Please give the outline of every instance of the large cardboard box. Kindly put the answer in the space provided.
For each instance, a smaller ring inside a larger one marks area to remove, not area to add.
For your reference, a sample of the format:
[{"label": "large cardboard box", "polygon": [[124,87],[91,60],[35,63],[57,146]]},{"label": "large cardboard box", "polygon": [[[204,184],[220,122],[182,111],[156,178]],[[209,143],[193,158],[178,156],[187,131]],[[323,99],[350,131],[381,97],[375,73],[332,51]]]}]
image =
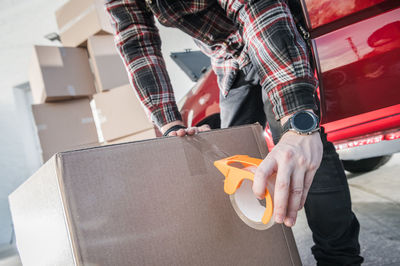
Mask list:
[{"label": "large cardboard box", "polygon": [[100,34],[109,34],[113,32],[112,27],[104,6],[104,0],[70,0],[56,11],[56,19],[62,44],[66,46],[71,46],[75,47],[80,46],[85,46],[88,38],[93,35]]},{"label": "large cardboard box", "polygon": [[60,153],[55,156],[14,192],[9,198],[19,252],[23,265],[219,265],[301,265],[295,242],[290,228],[277,224],[267,230],[261,231],[247,226],[237,215],[223,189],[223,176],[213,165],[213,160],[223,157],[213,156],[211,150],[220,150],[228,155],[243,154],[260,158],[266,156],[267,148],[260,125],[247,126],[201,133],[193,137],[171,137],[131,143],[113,145]]},{"label": "large cardboard box", "polygon": [[125,85],[106,92],[94,94],[91,105],[97,128],[99,137],[99,142],[110,141],[147,130],[149,129],[153,129],[153,125],[149,120],[141,104],[130,85]]},{"label": "large cardboard box", "polygon": [[89,99],[79,99],[70,101],[32,105],[32,110],[37,129],[38,134],[42,151],[43,161],[47,161],[51,156],[58,152],[85,147],[98,145],[98,138],[90,105]]},{"label": "large cardboard box", "polygon": [[97,92],[100,92],[108,90],[124,85],[129,84],[128,74],[127,73],[123,62],[115,47],[113,36],[109,35],[98,35],[88,38],[88,50],[92,67],[93,72],[95,77],[95,81]]},{"label": "large cardboard box", "polygon": [[63,100],[87,96],[91,95],[95,93],[94,78],[90,68],[87,51],[81,48],[46,46],[34,46],[32,58],[30,63],[29,74],[29,79],[33,97],[33,102],[36,104],[47,102]]}]

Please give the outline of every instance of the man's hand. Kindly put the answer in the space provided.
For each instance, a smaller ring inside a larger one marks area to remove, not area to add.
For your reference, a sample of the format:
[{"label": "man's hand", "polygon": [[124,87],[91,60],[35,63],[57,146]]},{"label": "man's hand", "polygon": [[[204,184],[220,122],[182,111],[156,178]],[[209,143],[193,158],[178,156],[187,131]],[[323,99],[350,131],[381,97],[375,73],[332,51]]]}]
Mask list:
[{"label": "man's hand", "polygon": [[274,218],[276,223],[285,223],[285,225],[290,227],[294,225],[296,221],[298,211],[304,206],[307,195],[315,174],[321,162],[323,149],[320,135],[317,131],[311,135],[300,135],[294,132],[289,131],[283,135],[279,142],[266,157],[256,170],[253,185],[253,191],[256,196],[261,199],[265,197],[265,190],[267,185],[267,181],[270,182],[269,178],[273,178],[276,173],[275,188],[272,194],[274,198]]},{"label": "man's hand", "polygon": [[[210,126],[205,124],[199,127],[192,127],[184,129],[180,129],[176,131],[173,131],[168,134],[168,136],[178,136],[182,137],[188,135],[193,135],[199,132],[207,131],[211,130]],[[162,134],[163,134],[171,127],[176,125],[180,125],[184,126],[183,122],[181,121],[174,121],[163,126],[161,129]]]}]

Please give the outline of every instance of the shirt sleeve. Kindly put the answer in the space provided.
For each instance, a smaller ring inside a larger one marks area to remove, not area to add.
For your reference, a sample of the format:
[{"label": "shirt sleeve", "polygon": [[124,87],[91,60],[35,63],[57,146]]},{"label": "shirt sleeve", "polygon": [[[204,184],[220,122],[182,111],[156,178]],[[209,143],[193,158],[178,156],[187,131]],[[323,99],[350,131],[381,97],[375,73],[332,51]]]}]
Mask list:
[{"label": "shirt sleeve", "polygon": [[106,9],[110,16],[110,19],[115,31],[115,40],[116,46],[126,66],[130,79],[131,83],[144,107],[151,113],[151,117],[155,124],[160,127],[168,123],[178,120],[182,120],[177,107],[172,87],[163,57],[161,51],[161,41],[157,27],[156,28],[153,14],[147,8],[144,0],[140,1],[130,0],[106,0],[105,5]]},{"label": "shirt sleeve", "polygon": [[241,11],[240,15],[243,22],[243,37],[248,46],[249,55],[251,62],[256,68],[260,78],[260,83],[262,87],[266,92],[272,105],[276,120],[301,110],[310,109],[317,110],[317,102],[315,98],[315,94],[318,83],[311,65],[307,45],[297,29],[292,15],[285,1],[252,1],[252,3],[244,7]]}]

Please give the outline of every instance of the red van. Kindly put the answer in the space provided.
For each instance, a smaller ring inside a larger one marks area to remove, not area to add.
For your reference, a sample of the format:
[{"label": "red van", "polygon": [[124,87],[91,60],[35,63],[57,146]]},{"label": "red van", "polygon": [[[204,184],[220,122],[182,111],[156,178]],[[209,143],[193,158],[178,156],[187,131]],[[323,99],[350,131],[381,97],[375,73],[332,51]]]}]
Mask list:
[{"label": "red van", "polygon": [[[387,161],[391,154],[400,151],[400,0],[300,0],[308,31],[302,33],[309,35],[316,67],[316,71],[320,84],[319,89],[322,116],[321,125],[325,127],[329,140],[334,143],[346,170],[353,172],[363,172],[373,170]],[[187,58],[191,56],[187,53],[183,57],[177,53],[171,55],[178,63],[197,83],[179,103],[184,122],[189,126],[208,124],[217,129],[220,123],[219,114],[219,90],[214,73],[209,69],[200,75],[193,72],[199,71],[198,59],[195,63],[197,70],[189,70],[178,57]],[[267,126],[265,135],[269,150],[274,146],[271,135]]]}]

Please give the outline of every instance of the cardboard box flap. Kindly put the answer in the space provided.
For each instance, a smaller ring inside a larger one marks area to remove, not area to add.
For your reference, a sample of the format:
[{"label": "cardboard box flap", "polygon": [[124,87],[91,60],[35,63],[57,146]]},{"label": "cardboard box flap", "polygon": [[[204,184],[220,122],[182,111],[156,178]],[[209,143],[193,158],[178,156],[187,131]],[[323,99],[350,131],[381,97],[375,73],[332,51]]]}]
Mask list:
[{"label": "cardboard box flap", "polygon": [[92,11],[96,9],[95,2],[99,2],[94,0],[69,0],[62,6],[56,10],[55,14],[58,27],[62,33],[64,31],[83,17]]},{"label": "cardboard box flap", "polygon": [[[57,167],[55,161],[55,156],[45,164],[31,177],[26,181],[9,196],[10,207],[14,225],[18,230],[18,248],[23,265],[49,265],[48,261],[52,261],[51,265],[75,265],[74,260],[75,257],[71,249],[71,241],[69,228],[66,227],[65,212],[59,188]],[[39,252],[35,252],[42,249],[46,254]],[[40,205],[40,211],[37,210]]]},{"label": "cardboard box flap", "polygon": [[133,263],[140,265],[301,265],[291,230],[281,225],[276,225],[265,231],[254,230],[243,223],[233,210],[228,197],[223,190],[223,177],[212,164],[214,160],[237,154],[245,154],[262,159],[266,155],[267,149],[260,126],[252,125],[202,133],[193,137],[171,137],[60,153],[58,157],[64,198],[75,248],[79,253],[80,264],[109,265],[129,265]]},{"label": "cardboard box flap", "polygon": [[60,33],[60,37],[63,45],[76,47],[79,46],[85,46],[86,40],[91,36],[97,34],[112,33],[113,31],[110,21],[105,9],[103,0],[70,0],[56,11],[56,20]]}]

